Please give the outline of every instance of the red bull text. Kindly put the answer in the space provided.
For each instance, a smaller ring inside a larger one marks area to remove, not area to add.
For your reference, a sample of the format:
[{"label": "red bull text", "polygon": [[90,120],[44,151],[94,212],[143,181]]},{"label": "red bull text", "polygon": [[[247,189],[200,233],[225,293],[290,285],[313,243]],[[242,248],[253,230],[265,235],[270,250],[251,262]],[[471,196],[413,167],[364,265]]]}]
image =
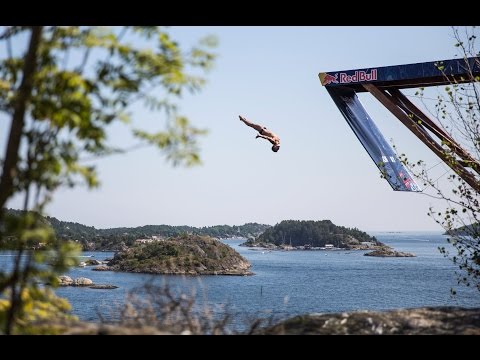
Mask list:
[{"label": "red bull text", "polygon": [[365,81],[372,81],[377,80],[377,69],[372,69],[370,73],[368,73],[365,71],[356,71],[355,70],[354,75],[348,75],[345,73],[340,73],[340,83],[347,83]]},{"label": "red bull text", "polygon": [[336,84],[340,83],[341,84],[358,82],[367,81],[373,81],[377,80],[377,69],[372,69],[369,74],[367,71],[359,70],[354,71],[353,75],[349,75],[346,73],[336,73],[333,75],[326,73],[323,78],[322,85],[328,85],[332,83]]}]

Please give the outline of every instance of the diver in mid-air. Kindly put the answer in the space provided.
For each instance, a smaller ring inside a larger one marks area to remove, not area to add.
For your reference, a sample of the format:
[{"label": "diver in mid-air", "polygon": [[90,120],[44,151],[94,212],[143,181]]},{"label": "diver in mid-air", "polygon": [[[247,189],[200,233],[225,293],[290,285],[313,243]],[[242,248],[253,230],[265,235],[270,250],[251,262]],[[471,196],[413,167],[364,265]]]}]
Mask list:
[{"label": "diver in mid-air", "polygon": [[262,138],[267,140],[273,145],[271,149],[272,151],[277,152],[280,148],[280,138],[275,134],[269,130],[265,127],[257,124],[255,124],[247,120],[243,117],[239,115],[240,120],[246,124],[248,126],[253,128],[259,132],[260,133],[256,135],[256,138]]}]

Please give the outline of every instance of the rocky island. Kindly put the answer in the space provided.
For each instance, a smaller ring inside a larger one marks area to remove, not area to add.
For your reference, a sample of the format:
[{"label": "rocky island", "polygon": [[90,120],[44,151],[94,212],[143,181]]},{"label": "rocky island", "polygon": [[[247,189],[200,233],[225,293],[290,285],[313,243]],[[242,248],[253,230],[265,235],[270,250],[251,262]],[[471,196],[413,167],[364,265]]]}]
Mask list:
[{"label": "rocky island", "polygon": [[379,249],[385,246],[374,237],[366,233],[355,228],[348,228],[334,224],[329,220],[313,221],[285,220],[266,230],[255,239],[250,239],[241,246],[262,247],[273,249],[318,249],[322,248],[327,249],[370,250]]},{"label": "rocky island", "polygon": [[364,254],[365,256],[382,257],[416,257],[416,255],[412,253],[395,251],[395,250],[387,246],[385,246],[381,248]]},{"label": "rocky island", "polygon": [[251,275],[250,268],[250,263],[233,249],[219,241],[208,236],[190,235],[181,235],[144,244],[139,244],[126,249],[116,254],[108,264],[111,270],[116,271],[158,274],[201,275]]},{"label": "rocky island", "polygon": [[256,238],[251,238],[240,246],[265,248],[273,250],[327,250],[331,249],[354,250],[374,250],[364,255],[370,256],[385,257],[410,257],[415,256],[414,254],[398,252],[379,241],[374,237],[356,228],[348,228],[333,224],[330,220],[311,221],[287,220],[267,229]]},{"label": "rocky island", "polygon": [[108,284],[95,284],[91,279],[83,277],[78,277],[80,278],[72,279],[70,276],[62,275],[57,278],[58,282],[58,285],[62,287],[70,286],[77,287],[88,287],[92,289],[115,289],[119,287],[114,285]]}]

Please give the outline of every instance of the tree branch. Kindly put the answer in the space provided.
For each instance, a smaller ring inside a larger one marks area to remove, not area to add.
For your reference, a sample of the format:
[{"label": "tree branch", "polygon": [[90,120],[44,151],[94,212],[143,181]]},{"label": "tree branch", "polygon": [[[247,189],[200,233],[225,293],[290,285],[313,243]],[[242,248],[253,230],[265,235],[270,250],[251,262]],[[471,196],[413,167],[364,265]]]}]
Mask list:
[{"label": "tree branch", "polygon": [[3,210],[6,202],[13,192],[13,180],[16,174],[17,163],[19,156],[18,154],[23,130],[25,122],[25,115],[27,104],[30,98],[33,85],[33,79],[36,68],[37,58],[37,53],[41,40],[42,26],[33,26],[28,51],[26,55],[23,70],[23,77],[17,93],[17,98],[14,106],[14,110],[3,168],[2,175],[0,181],[0,220],[3,216]]}]

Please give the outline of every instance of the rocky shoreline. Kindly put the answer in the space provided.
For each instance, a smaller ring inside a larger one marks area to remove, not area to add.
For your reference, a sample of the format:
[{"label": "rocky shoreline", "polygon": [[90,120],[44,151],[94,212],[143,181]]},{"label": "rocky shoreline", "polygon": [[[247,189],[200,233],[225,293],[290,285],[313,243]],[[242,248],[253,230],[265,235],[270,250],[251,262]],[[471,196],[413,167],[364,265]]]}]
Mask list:
[{"label": "rocky shoreline", "polygon": [[256,243],[250,243],[246,242],[239,245],[239,246],[246,247],[254,249],[255,248],[265,250],[273,250],[277,251],[288,250],[306,250],[310,251],[325,250],[378,250],[383,249],[386,245],[364,245],[360,244],[350,245],[343,247],[325,247],[327,246],[319,247],[314,247],[307,245],[294,246],[286,245],[276,245],[272,243],[262,243],[264,242]]},{"label": "rocky shoreline", "polygon": [[262,334],[274,335],[405,335],[480,335],[480,309],[474,309],[455,307],[424,307],[426,308],[402,309],[382,312],[376,311],[364,311],[330,314],[312,314],[294,317],[269,328]]},{"label": "rocky shoreline", "polygon": [[337,251],[342,250],[344,251],[371,250],[371,252],[365,253],[364,256],[383,257],[416,257],[416,255],[412,253],[403,252],[397,251],[390,247],[385,245],[374,246],[360,245],[350,246],[342,248],[329,247],[316,247],[294,246],[278,246],[272,243],[268,243],[246,244],[244,243],[239,246],[244,246],[252,249],[253,250],[280,251]]},{"label": "rocky shoreline", "polygon": [[73,279],[69,276],[65,275],[62,275],[57,278],[59,283],[59,286],[64,287],[68,286],[77,287],[88,287],[92,289],[115,289],[119,287],[114,285],[108,284],[95,284],[91,279],[83,277],[78,277],[80,278]]},{"label": "rocky shoreline", "polygon": [[381,257],[416,257],[416,255],[412,253],[397,251],[386,245],[369,245],[359,244],[349,245],[345,247],[338,248],[334,247],[318,247],[300,246],[278,245],[271,243],[261,243],[243,243],[239,245],[242,246],[247,247],[253,250],[258,249],[258,250],[275,251],[317,251],[321,250],[326,251],[336,251],[341,250],[345,251],[368,250],[372,250],[369,252],[364,254],[364,256]]},{"label": "rocky shoreline", "polygon": [[416,255],[412,253],[395,251],[394,249],[386,246],[368,253],[365,253],[364,256],[381,257],[416,257]]},{"label": "rocky shoreline", "polygon": [[[480,335],[480,308],[442,307],[423,307],[425,308],[402,309],[382,312],[378,311],[362,311],[338,313],[310,314],[294,317],[283,321],[275,325],[265,328],[259,328],[251,334],[260,335]],[[125,326],[100,323],[77,322],[68,325],[59,324],[63,329],[62,334],[67,335],[169,335],[178,333],[164,329],[160,329],[153,326]]]}]

